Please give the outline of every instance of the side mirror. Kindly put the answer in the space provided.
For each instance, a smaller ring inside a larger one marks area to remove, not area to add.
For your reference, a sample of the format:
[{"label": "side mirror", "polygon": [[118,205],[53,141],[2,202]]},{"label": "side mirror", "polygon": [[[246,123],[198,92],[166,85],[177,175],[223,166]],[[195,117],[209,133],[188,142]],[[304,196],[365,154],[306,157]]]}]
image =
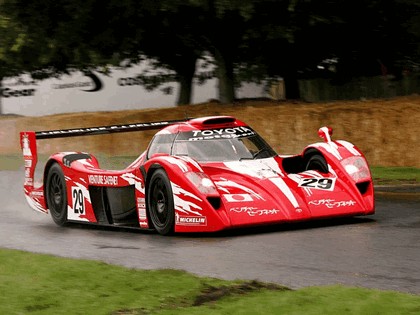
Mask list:
[{"label": "side mirror", "polygon": [[333,133],[333,129],[331,127],[325,126],[323,127],[322,127],[318,130],[318,134],[324,141],[328,143],[332,141],[332,139],[331,137]]}]

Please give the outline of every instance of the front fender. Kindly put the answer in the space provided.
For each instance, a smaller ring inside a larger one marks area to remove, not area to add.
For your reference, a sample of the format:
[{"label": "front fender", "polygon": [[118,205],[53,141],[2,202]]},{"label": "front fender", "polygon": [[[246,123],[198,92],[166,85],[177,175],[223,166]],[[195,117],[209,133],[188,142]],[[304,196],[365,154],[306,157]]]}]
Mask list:
[{"label": "front fender", "polygon": [[[324,157],[332,170],[342,172],[346,176],[350,175],[345,169],[343,165],[343,161],[351,157],[359,157],[368,165],[367,161],[363,153],[353,144],[349,142],[342,140],[336,140],[338,141],[321,142],[312,144],[307,146],[304,151],[303,156],[307,156],[312,154],[312,152],[319,151]],[[369,173],[368,174],[369,179],[371,179],[371,174],[369,168],[368,169]]]},{"label": "front fender", "polygon": [[186,176],[186,173],[191,172],[205,173],[198,162],[188,157],[180,156],[161,155],[153,157],[145,163],[144,168],[147,174],[146,187],[147,192],[149,188],[149,181],[153,172],[156,168],[163,168],[167,174],[171,184],[174,201],[175,211],[175,232],[190,232],[217,231],[229,226],[230,222],[224,210],[220,209],[215,209],[210,202],[211,198],[220,198],[220,196],[210,195],[203,194]]},{"label": "front fender", "polygon": [[306,147],[303,154],[305,155],[312,154],[314,150],[318,151],[323,155],[327,162],[329,167],[329,171],[337,176],[348,187],[348,191],[362,200],[367,210],[367,214],[374,213],[374,187],[371,172],[364,154],[352,143],[342,140],[332,141],[312,144]]}]

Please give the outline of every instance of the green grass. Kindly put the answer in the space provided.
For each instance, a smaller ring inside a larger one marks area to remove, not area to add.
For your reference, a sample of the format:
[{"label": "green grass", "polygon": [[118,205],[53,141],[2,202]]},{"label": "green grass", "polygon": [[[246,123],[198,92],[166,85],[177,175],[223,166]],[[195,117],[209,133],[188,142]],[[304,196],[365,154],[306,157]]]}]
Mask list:
[{"label": "green grass", "polygon": [[406,183],[411,184],[420,184],[420,168],[410,167],[386,167],[377,166],[371,167],[372,175],[373,179],[376,184],[402,184]]},{"label": "green grass", "polygon": [[66,259],[46,255],[34,254],[13,250],[0,250],[0,314],[7,314],[169,314],[321,314],[420,314],[420,296],[395,292],[341,286],[311,287],[298,290],[291,290],[277,285],[257,282],[235,281],[226,281],[210,278],[198,277],[182,271],[168,270],[134,270],[93,261]]}]

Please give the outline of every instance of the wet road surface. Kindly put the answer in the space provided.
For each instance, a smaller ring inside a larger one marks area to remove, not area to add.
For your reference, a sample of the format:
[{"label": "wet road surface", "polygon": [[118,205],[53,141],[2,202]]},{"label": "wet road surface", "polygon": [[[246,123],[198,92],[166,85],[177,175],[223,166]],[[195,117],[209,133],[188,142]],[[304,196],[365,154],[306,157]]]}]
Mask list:
[{"label": "wet road surface", "polygon": [[166,268],[181,269],[198,275],[229,279],[254,279],[282,284],[294,288],[318,285],[341,284],[420,294],[420,194],[416,192],[403,196],[381,193],[377,195],[376,212],[373,216],[285,225],[263,228],[234,231],[213,235],[178,235],[164,238],[156,233],[79,225],[63,228],[55,225],[49,216],[32,211],[26,203],[23,193],[23,171],[0,171],[0,247],[50,254],[66,257],[97,260],[132,268],[153,269]]}]

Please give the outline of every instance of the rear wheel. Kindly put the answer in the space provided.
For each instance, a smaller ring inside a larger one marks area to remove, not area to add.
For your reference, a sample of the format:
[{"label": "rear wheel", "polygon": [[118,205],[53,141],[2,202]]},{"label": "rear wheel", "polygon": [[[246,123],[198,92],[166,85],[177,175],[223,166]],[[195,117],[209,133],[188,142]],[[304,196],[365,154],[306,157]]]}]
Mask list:
[{"label": "rear wheel", "polygon": [[46,187],[46,195],[48,207],[52,218],[55,223],[60,226],[64,226],[67,222],[67,193],[65,180],[63,172],[59,165],[55,163],[50,168],[47,176]]},{"label": "rear wheel", "polygon": [[328,173],[328,165],[324,157],[320,154],[317,153],[310,156],[309,157],[306,163],[305,171],[306,170],[313,170],[318,171],[322,173]]},{"label": "rear wheel", "polygon": [[162,169],[157,169],[153,174],[150,180],[150,183],[148,187],[148,208],[151,221],[157,232],[163,235],[168,235],[174,233],[174,224],[175,218],[174,203],[171,185],[166,172]]}]

